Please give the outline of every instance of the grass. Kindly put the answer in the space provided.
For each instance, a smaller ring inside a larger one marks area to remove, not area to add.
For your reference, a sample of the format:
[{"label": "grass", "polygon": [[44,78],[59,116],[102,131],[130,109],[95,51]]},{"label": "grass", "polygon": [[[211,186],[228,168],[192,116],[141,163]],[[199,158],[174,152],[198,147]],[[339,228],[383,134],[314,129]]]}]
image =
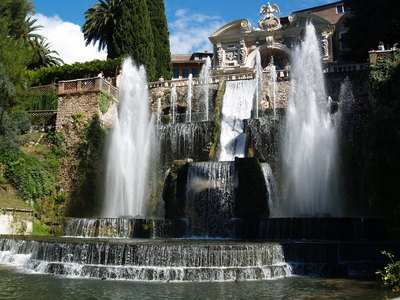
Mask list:
[{"label": "grass", "polygon": [[33,230],[32,235],[52,235],[49,232],[49,226],[43,225],[45,224],[37,223],[35,222],[33,225]]},{"label": "grass", "polygon": [[32,209],[29,204],[28,204],[19,197],[15,189],[8,182],[3,176],[1,168],[0,169],[0,208],[6,208],[27,209]]}]

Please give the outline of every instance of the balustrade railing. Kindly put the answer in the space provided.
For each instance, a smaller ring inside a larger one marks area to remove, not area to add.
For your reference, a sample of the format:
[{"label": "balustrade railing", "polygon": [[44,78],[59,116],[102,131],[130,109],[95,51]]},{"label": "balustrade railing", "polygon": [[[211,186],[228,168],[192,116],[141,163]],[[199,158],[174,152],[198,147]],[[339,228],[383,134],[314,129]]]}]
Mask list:
[{"label": "balustrade railing", "polygon": [[[118,88],[101,78],[95,77],[93,78],[89,78],[70,80],[60,81],[56,84],[34,87],[30,88],[34,91],[37,91],[41,93],[44,93],[56,88],[57,88],[57,95],[66,95],[70,94],[92,92],[102,90],[112,96],[114,100],[118,100]],[[217,84],[223,81],[243,80],[252,79],[256,76],[253,72],[248,72],[245,73],[217,75],[210,78],[210,84]],[[164,81],[151,82],[147,83],[150,89],[160,87],[184,87],[188,85],[188,78],[183,79],[176,79]],[[286,70],[277,70],[277,80],[287,80],[290,76],[290,72]],[[200,85],[199,78],[193,78],[193,85]],[[268,71],[264,71],[264,73],[268,73]]]},{"label": "balustrade railing", "polygon": [[390,49],[392,50],[374,51],[369,51],[369,62],[370,64],[374,64],[377,62],[378,58],[386,58],[392,60],[395,58],[396,49]]},{"label": "balustrade railing", "polygon": [[346,72],[359,71],[363,71],[367,69],[368,65],[369,64],[363,63],[354,63],[356,64],[352,64],[334,65],[328,66],[323,69],[324,73],[335,73]]}]

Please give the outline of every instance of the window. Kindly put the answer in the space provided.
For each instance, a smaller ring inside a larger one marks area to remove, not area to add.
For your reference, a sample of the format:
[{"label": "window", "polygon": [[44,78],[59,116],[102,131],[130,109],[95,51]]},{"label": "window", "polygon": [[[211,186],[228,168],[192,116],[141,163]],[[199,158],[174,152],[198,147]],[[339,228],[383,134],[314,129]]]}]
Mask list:
[{"label": "window", "polygon": [[346,32],[343,32],[339,33],[340,40],[339,38],[340,44],[340,50],[343,51],[349,50],[350,48],[347,41],[348,39],[348,33]]},{"label": "window", "polygon": [[192,74],[194,78],[195,77],[198,76],[199,72],[199,69],[197,69],[193,68],[192,70]]},{"label": "window", "polygon": [[179,78],[179,69],[173,69],[173,78]]},{"label": "window", "polygon": [[183,69],[182,72],[182,77],[184,78],[188,78],[189,76],[189,70],[187,69]]},{"label": "window", "polygon": [[346,6],[342,4],[341,5],[337,5],[336,7],[337,11],[337,14],[340,14],[350,11],[350,7]]}]

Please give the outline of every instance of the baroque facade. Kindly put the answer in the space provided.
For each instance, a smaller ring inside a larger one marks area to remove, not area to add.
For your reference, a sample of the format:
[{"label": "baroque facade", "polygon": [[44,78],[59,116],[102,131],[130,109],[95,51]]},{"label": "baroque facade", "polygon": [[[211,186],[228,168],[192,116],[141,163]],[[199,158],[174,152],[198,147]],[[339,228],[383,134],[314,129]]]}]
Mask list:
[{"label": "baroque facade", "polygon": [[334,25],[327,20],[315,14],[300,12],[293,13],[287,17],[279,18],[275,14],[280,13],[279,7],[275,4],[271,6],[269,2],[261,7],[260,14],[263,17],[258,21],[258,25],[255,29],[247,19],[239,19],[226,24],[212,34],[209,39],[213,45],[214,59],[214,69],[218,72],[246,71],[254,68],[257,50],[259,50],[261,55],[261,63],[263,68],[267,67],[271,61],[272,56],[277,69],[285,70],[290,68],[290,61],[291,53],[297,44],[301,43],[302,38],[304,35],[307,22],[312,22],[315,28],[321,44],[322,57],[323,63],[331,63],[333,60],[332,36],[334,32]]}]

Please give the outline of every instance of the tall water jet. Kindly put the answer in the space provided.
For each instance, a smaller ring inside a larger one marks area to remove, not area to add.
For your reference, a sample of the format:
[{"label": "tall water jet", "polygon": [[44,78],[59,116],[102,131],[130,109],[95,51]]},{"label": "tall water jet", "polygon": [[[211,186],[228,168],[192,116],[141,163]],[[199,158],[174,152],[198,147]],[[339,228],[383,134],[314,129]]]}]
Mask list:
[{"label": "tall water jet", "polygon": [[176,121],[177,107],[177,93],[176,86],[173,86],[171,90],[170,104],[171,106],[171,119],[173,125]]},{"label": "tall water jet", "polygon": [[263,71],[261,63],[261,56],[259,50],[257,50],[256,57],[255,71],[256,87],[256,93],[254,106],[255,110],[255,117],[258,118],[259,116],[259,110],[260,98],[262,95],[263,75]]},{"label": "tall water jet", "polygon": [[149,195],[148,178],[151,160],[158,155],[153,152],[157,149],[155,139],[154,122],[150,115],[149,102],[149,98],[145,67],[137,67],[133,65],[131,59],[126,59],[123,64],[123,70],[120,87],[119,98],[120,107],[118,117],[111,135],[106,167],[105,194],[105,202],[102,214],[104,217],[137,216],[146,216],[147,212],[147,204]]},{"label": "tall water jet", "polygon": [[226,89],[223,100],[221,124],[220,144],[221,150],[219,157],[219,161],[233,161],[235,157],[245,157],[245,152],[246,136],[244,132],[244,119],[250,119],[253,107],[253,103],[255,92],[257,88],[257,80],[241,80],[239,81],[228,81],[226,85]]},{"label": "tall water jet", "polygon": [[273,57],[271,57],[271,61],[269,65],[270,73],[269,88],[270,86],[270,96],[273,107],[273,115],[275,121],[277,119],[276,110],[277,100],[276,102],[277,92],[277,76],[276,67],[274,64]]},{"label": "tall water jet", "polygon": [[158,127],[161,123],[162,112],[161,107],[161,98],[158,98],[157,101],[157,125]]},{"label": "tall water jet", "polygon": [[202,88],[202,92],[204,99],[204,105],[205,121],[209,121],[209,92],[210,88],[211,70],[211,61],[210,57],[207,57],[206,62],[203,66],[200,73],[200,79],[199,77],[200,84]]},{"label": "tall water jet", "polygon": [[189,74],[188,81],[187,98],[186,117],[186,122],[191,122],[192,120],[191,116],[192,108],[193,87],[193,78],[192,74]]},{"label": "tall water jet", "polygon": [[341,216],[340,200],[338,196],[337,173],[337,140],[335,128],[329,111],[327,107],[327,99],[321,62],[320,49],[313,24],[307,24],[304,43],[296,49],[292,58],[292,80],[287,111],[286,124],[283,143],[283,171],[285,200],[279,212],[284,216],[321,216],[326,215]]}]

